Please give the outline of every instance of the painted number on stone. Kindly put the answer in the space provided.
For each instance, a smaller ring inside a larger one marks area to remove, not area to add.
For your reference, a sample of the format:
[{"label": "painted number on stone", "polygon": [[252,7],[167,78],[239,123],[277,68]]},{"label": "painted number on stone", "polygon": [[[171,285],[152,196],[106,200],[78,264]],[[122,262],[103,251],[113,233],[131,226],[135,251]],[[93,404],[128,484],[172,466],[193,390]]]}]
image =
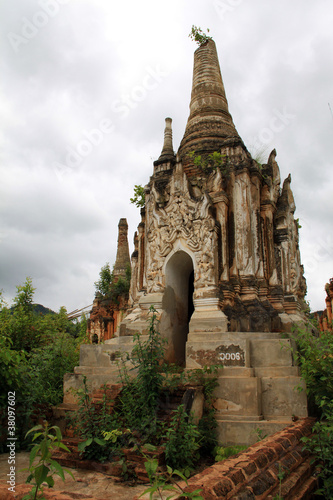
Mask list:
[{"label": "painted number on stone", "polygon": [[240,361],[241,359],[241,354],[238,352],[234,353],[221,353],[220,356],[221,361],[236,361],[234,360]]}]

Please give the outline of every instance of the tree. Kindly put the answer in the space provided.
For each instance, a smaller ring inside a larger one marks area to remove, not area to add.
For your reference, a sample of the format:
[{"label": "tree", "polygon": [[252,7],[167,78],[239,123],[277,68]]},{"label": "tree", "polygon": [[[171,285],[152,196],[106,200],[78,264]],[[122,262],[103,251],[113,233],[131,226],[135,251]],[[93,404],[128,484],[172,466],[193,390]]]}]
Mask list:
[{"label": "tree", "polygon": [[99,272],[100,279],[94,283],[96,289],[96,293],[101,294],[103,298],[109,299],[115,302],[115,303],[119,303],[119,296],[124,296],[129,293],[131,274],[131,270],[130,266],[127,267],[125,277],[119,276],[117,280],[115,278],[112,271],[111,272],[109,263],[106,263],[101,269],[100,274]]},{"label": "tree", "polygon": [[[63,396],[63,377],[66,372],[72,372],[79,361],[79,344],[86,341],[86,317],[82,318],[81,322],[74,322],[68,319],[66,308],[62,307],[58,313],[43,314],[36,312],[33,302],[34,290],[31,278],[27,278],[24,284],[17,286],[17,292],[11,308],[4,302],[2,290],[0,293],[0,411],[5,412],[7,407],[8,391],[15,392],[18,447],[22,444],[29,423],[30,414],[38,409],[40,415],[43,407],[45,411],[51,406],[59,403]],[[6,451],[6,445],[0,437],[0,451]]]},{"label": "tree", "polygon": [[134,204],[139,208],[143,208],[145,205],[145,194],[144,187],[141,185],[135,185],[134,188],[134,194],[133,198],[130,198],[130,202],[133,204]]},{"label": "tree", "polygon": [[33,288],[31,278],[27,277],[24,284],[17,286],[17,293],[14,299],[14,303],[13,307],[9,309],[3,305],[0,314],[0,335],[11,339],[11,348],[18,351],[22,351],[30,352],[34,347],[38,347],[40,344],[42,333],[40,324],[36,320],[36,316],[33,311],[33,298],[35,289]]},{"label": "tree", "polygon": [[99,274],[100,278],[100,279],[94,283],[94,285],[96,289],[96,293],[100,293],[102,296],[106,297],[108,296],[110,292],[110,288],[113,281],[113,273],[112,273],[110,268],[110,264],[107,262],[104,266],[103,265]]}]

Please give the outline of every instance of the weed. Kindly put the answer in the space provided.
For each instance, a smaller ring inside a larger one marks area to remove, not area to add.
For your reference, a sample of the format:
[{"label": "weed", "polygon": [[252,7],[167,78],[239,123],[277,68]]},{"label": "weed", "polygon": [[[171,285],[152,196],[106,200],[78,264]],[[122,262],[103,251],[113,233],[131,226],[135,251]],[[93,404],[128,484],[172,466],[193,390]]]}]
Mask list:
[{"label": "weed", "polygon": [[333,380],[332,376],[333,366],[333,332],[329,331],[323,332],[317,336],[312,333],[313,325],[310,324],[307,329],[302,329],[298,328],[294,330],[295,339],[298,347],[292,351],[299,364],[302,377],[306,383],[309,408],[320,418],[313,427],[311,436],[302,438],[305,448],[311,452],[315,457],[314,461],[319,461],[320,465],[320,487],[316,494],[322,495],[326,498],[333,498]]},{"label": "weed", "polygon": [[[43,499],[43,482],[51,489],[54,485],[53,475],[58,475],[64,481],[64,473],[67,472],[74,478],[71,472],[63,469],[59,463],[51,458],[53,450],[59,448],[69,452],[69,449],[61,442],[62,436],[59,427],[56,426],[48,427],[47,421],[44,427],[40,425],[34,427],[27,432],[26,437],[33,432],[34,434],[32,441],[36,441],[41,436],[42,440],[34,445],[30,453],[29,466],[27,469],[30,473],[26,481],[28,483],[35,483],[32,489],[28,494],[23,497],[23,500],[35,500],[39,492],[42,494],[42,496],[38,496],[39,499]],[[37,463],[34,463],[37,458]]]},{"label": "weed", "polygon": [[145,466],[151,486],[144,491],[140,496],[140,497],[148,493],[150,496],[150,500],[152,500],[154,493],[158,493],[161,500],[163,500],[162,492],[169,491],[172,493],[167,498],[167,500],[171,500],[173,498],[183,498],[195,500],[204,500],[204,498],[200,495],[201,489],[197,489],[191,493],[187,492],[175,481],[174,476],[177,476],[184,481],[187,486],[188,484],[187,479],[183,473],[178,470],[173,470],[171,467],[167,466],[167,473],[163,475],[157,473],[158,463],[157,459],[150,459],[145,462]]},{"label": "weed", "polygon": [[268,435],[263,433],[265,432],[259,427],[255,429],[255,434],[256,432],[258,441],[260,441],[266,438],[267,436]]},{"label": "weed", "polygon": [[198,155],[194,150],[188,153],[189,158],[194,162],[192,163],[205,173],[210,173],[219,169],[221,173],[225,176],[227,176],[229,172],[230,168],[229,158],[224,154],[219,153],[221,152],[215,151],[209,154]]},{"label": "weed", "polygon": [[248,448],[246,447],[248,446],[238,445],[234,445],[236,446],[231,446],[227,447],[219,446],[215,447],[214,452],[215,457],[215,461],[221,461],[226,459]]},{"label": "weed", "polygon": [[197,427],[193,422],[191,415],[187,415],[185,411],[184,405],[180,405],[174,413],[169,426],[165,434],[166,444],[165,452],[166,462],[169,466],[174,468],[191,469],[200,456],[198,452],[200,445],[200,433]]}]

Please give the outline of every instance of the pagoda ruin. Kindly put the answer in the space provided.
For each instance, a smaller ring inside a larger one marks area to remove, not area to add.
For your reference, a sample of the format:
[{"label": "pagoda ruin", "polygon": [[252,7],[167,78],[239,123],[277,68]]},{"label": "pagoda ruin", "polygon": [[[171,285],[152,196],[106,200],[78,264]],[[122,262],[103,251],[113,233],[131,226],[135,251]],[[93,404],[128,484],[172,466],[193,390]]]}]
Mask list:
[{"label": "pagoda ruin", "polygon": [[[113,354],[132,350],[134,333],[146,334],[150,306],[154,306],[158,315],[160,333],[168,339],[166,360],[189,369],[218,364],[224,366],[216,393],[216,409],[221,443],[249,443],[251,434],[260,425],[268,434],[282,428],[295,416],[307,416],[306,392],[295,392],[294,388],[302,383],[290,349],[292,341],[285,334],[291,330],[293,324],[302,322],[306,287],[299,251],[298,224],[294,217],[295,207],[290,174],[282,184],[275,149],[270,153],[267,163],[262,165],[252,158],[237,131],[229,111],[214,40],[209,40],[196,50],[194,58],[193,80],[189,116],[184,135],[177,153],[173,150],[171,118],[167,118],[161,155],[153,164],[153,172],[145,188],[145,206],[141,210],[141,220],[134,238],[135,249],[131,259],[131,282],[126,310],[103,344],[82,346],[80,364],[64,383],[67,388],[77,384],[80,376],[86,375],[92,387],[99,387],[102,383],[115,381],[117,371]],[[120,246],[127,242],[127,225],[122,218],[125,235]],[[99,307],[96,303],[92,314],[98,317]]]}]

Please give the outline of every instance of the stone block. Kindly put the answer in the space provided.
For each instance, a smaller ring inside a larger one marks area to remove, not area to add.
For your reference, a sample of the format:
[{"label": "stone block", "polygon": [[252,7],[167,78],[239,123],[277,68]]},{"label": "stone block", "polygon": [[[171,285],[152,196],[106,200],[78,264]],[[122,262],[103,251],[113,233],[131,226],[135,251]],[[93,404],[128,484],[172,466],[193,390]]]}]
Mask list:
[{"label": "stone block", "polygon": [[214,396],[216,399],[215,405],[217,412],[217,418],[222,418],[223,415],[231,416],[231,415],[244,417],[248,416],[260,418],[261,412],[261,382],[259,378],[253,377],[240,378],[224,377],[220,377],[218,380],[219,385],[214,392]]},{"label": "stone block", "polygon": [[297,377],[300,375],[299,371],[299,367],[295,366],[281,366],[277,367],[267,367],[253,368],[255,376],[262,378],[263,377],[275,377],[279,378],[284,377],[288,377],[292,376]]},{"label": "stone block", "polygon": [[[304,381],[300,377],[286,376],[288,377],[274,378],[262,377],[262,411],[265,419],[272,420],[278,419],[282,416],[294,416],[303,417],[307,416],[307,404],[306,389]],[[296,388],[301,387],[301,392]]]},{"label": "stone block", "polygon": [[210,340],[210,335],[207,336],[206,340],[193,341],[193,335],[186,345],[186,368],[200,368],[204,366],[217,365],[232,367],[244,367],[249,366],[249,347],[248,340],[244,339],[224,340]]},{"label": "stone block", "polygon": [[260,421],[244,421],[240,422],[237,420],[225,420],[223,418],[217,418],[218,443],[224,446],[239,445],[250,445],[255,443],[259,440],[260,436],[268,436],[284,429],[288,423],[279,420],[273,421],[262,420]]},{"label": "stone block", "polygon": [[102,366],[107,367],[111,365],[111,360],[109,354],[114,350],[112,345],[98,344],[100,345],[91,345],[85,344],[80,346],[80,366]]},{"label": "stone block", "polygon": [[228,328],[228,317],[220,309],[218,305],[218,299],[214,298],[204,298],[200,299],[196,299],[194,302],[195,309],[191,317],[189,325],[189,333],[204,332],[227,332]]},{"label": "stone block", "polygon": [[250,341],[250,349],[251,367],[261,367],[292,366],[293,364],[291,349],[290,339],[254,339]]},{"label": "stone block", "polygon": [[241,378],[248,377],[252,377],[256,376],[253,368],[243,367],[235,367],[225,366],[227,367],[223,367],[220,371],[219,376],[224,377],[236,378],[241,377]]},{"label": "stone block", "polygon": [[64,394],[63,402],[69,404],[76,404],[77,400],[76,391],[83,388],[83,376],[79,374],[66,373],[64,376],[63,388]]}]

